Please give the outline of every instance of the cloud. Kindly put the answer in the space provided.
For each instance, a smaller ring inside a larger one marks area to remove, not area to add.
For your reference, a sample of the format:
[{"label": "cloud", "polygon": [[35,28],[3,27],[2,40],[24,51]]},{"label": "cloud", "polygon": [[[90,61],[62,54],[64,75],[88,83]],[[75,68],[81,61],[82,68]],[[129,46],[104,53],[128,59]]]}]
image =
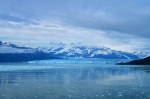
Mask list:
[{"label": "cloud", "polygon": [[[111,31],[104,31],[102,30],[82,28],[66,25],[58,21],[50,20],[45,21],[42,20],[29,23],[21,22],[16,22],[3,20],[2,23],[0,20],[0,30],[1,34],[0,36],[1,40],[4,40],[13,42],[18,43],[23,45],[38,46],[47,46],[46,43],[49,42],[53,41],[54,42],[62,42],[69,43],[76,42],[74,43],[81,42],[86,45],[97,46],[104,46],[119,50],[128,50],[126,51],[132,50],[132,49],[137,47],[137,45],[141,45],[142,47],[144,39],[141,39],[139,43],[138,40],[140,39],[134,38],[134,35],[121,35],[120,33]],[[10,28],[7,27],[11,26],[10,27]]]},{"label": "cloud", "polygon": [[0,3],[0,30],[1,34],[0,35],[1,39],[6,40],[14,40],[20,42],[28,41],[37,42],[57,41],[72,42],[85,42],[90,44],[101,45],[107,46],[115,49],[128,50],[136,49],[141,46],[144,47],[149,45],[150,31],[149,27],[150,25],[150,7],[149,5],[150,1],[148,0],[143,1],[139,0],[112,0],[114,1],[106,0],[43,0],[1,0]]},{"label": "cloud", "polygon": [[[34,0],[30,1],[26,0],[27,1],[21,0],[12,0],[8,2],[7,0],[2,0],[1,3],[1,9],[5,11],[2,12],[11,14],[14,16],[12,17],[11,17],[7,15],[3,15],[2,18],[14,20],[18,20],[23,21],[26,17],[29,21],[30,18],[36,18],[55,19],[63,21],[67,24],[78,27],[88,28],[101,30],[110,31],[116,31],[121,33],[125,33],[132,34],[145,37],[150,37],[149,32],[150,18],[149,20],[150,12],[150,7],[148,4],[150,1],[146,0],[144,1],[138,0],[134,1],[128,0],[112,0],[114,1],[106,0],[75,0],[77,1],[71,0],[44,0],[46,1],[40,0]],[[18,15],[23,16],[23,18],[19,18],[17,19],[13,14]],[[5,2],[5,7],[4,5]]]}]

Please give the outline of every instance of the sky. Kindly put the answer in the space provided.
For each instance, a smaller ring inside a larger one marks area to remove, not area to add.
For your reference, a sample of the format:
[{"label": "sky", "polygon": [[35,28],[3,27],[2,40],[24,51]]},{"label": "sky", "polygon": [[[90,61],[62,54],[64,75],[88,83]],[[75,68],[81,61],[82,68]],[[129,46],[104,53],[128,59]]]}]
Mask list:
[{"label": "sky", "polygon": [[0,0],[0,41],[7,41],[19,44],[33,46],[38,46],[45,45],[50,42],[76,43],[80,42],[87,45],[96,46],[103,46],[111,48],[116,50],[129,51],[149,51],[150,49],[150,0]]}]

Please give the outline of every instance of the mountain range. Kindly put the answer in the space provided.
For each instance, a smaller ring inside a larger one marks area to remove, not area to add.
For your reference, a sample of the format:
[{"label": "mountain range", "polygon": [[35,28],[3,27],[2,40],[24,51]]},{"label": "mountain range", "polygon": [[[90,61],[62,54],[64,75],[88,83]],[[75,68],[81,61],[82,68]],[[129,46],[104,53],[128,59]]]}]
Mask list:
[{"label": "mountain range", "polygon": [[69,43],[71,44],[65,44],[61,42],[55,43],[57,42],[50,42],[49,45],[51,47],[47,48],[39,48],[46,51],[52,55],[53,56],[55,56],[63,58],[93,58],[110,59],[138,59],[143,58],[148,56],[148,53],[137,52],[129,53],[131,52],[119,51],[113,50],[109,48],[101,46],[97,47],[93,46],[86,46],[79,43],[80,44]]},{"label": "mountain range", "polygon": [[75,44],[73,43],[67,44],[60,42],[51,42],[49,43],[49,47],[39,47],[35,48],[29,47],[21,46],[7,42],[4,42],[0,41],[0,62],[23,62],[37,60],[53,59],[64,58],[93,58],[110,59],[139,59],[147,56],[149,54],[145,53],[135,52],[131,53],[122,51],[119,51],[113,50],[109,48],[101,46],[97,47],[93,46],[87,46],[80,44]]},{"label": "mountain range", "polygon": [[37,60],[53,59],[55,59],[58,57],[54,57],[50,55],[50,54],[43,51],[35,48],[25,47],[21,47],[17,45],[7,42],[4,42],[0,41],[0,62],[23,62]]}]

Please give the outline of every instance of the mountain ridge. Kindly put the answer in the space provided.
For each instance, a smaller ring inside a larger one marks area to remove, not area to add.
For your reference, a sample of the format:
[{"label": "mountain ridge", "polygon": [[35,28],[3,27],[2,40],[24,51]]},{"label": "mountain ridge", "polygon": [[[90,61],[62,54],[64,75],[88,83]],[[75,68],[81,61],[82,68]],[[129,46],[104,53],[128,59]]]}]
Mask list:
[{"label": "mountain ridge", "polygon": [[74,43],[67,44],[60,42],[53,42],[49,43],[49,47],[48,48],[44,47],[39,47],[35,48],[29,47],[21,46],[7,42],[4,42],[0,41],[0,53],[1,59],[0,57],[0,62],[6,61],[10,62],[11,61],[17,62],[35,60],[53,59],[58,58],[92,58],[109,59],[138,59],[142,58],[138,56],[144,56],[144,54],[142,54],[138,55],[138,54],[121,51],[112,50],[112,49],[102,46],[97,47],[93,46],[82,45],[81,43],[76,44]]},{"label": "mountain ridge", "polygon": [[73,58],[71,57],[80,58],[94,58],[111,59],[138,59],[140,58],[146,57],[146,55],[147,54],[143,53],[142,57],[140,57],[140,55],[133,53],[123,51],[119,51],[113,50],[109,48],[102,46],[98,47],[92,46],[86,46],[79,43],[80,44],[69,43],[71,44],[65,44],[61,42],[62,43],[53,43],[51,42],[49,43],[51,47],[47,48],[48,49],[44,48],[45,50],[46,51],[52,55],[62,57],[62,58],[65,57],[69,57]]},{"label": "mountain ridge", "polygon": [[56,57],[54,57],[50,55],[50,54],[36,48],[18,46],[18,45],[7,42],[4,42],[0,41],[0,62],[24,62],[38,60],[54,59],[59,59]]},{"label": "mountain ridge", "polygon": [[150,65],[150,56],[142,59],[136,60],[134,60],[129,62],[123,63],[117,63],[117,65]]}]

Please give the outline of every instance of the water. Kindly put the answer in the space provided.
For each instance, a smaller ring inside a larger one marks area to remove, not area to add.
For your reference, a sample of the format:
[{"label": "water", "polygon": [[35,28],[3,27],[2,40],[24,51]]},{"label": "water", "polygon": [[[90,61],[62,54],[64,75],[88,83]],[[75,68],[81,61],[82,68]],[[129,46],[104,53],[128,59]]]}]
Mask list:
[{"label": "water", "polygon": [[27,63],[10,63],[0,64],[0,99],[150,99],[150,66],[119,66],[114,64],[121,61],[127,61],[125,60],[111,60],[89,59],[66,59],[62,60],[57,60],[38,61],[34,61]]}]

